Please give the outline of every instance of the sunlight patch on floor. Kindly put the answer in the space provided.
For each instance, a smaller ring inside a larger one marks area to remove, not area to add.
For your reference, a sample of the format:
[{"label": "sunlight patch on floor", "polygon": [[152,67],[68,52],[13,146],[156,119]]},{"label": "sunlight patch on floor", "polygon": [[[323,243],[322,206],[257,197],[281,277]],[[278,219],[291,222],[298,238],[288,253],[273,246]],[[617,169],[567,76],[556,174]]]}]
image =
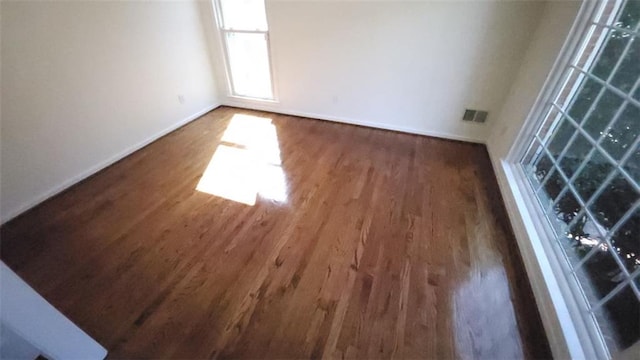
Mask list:
[{"label": "sunlight patch on floor", "polygon": [[270,118],[266,118],[240,114],[235,114],[231,120],[223,136],[221,141],[195,189],[196,190],[248,205],[254,205],[258,196],[278,202],[286,203],[288,191],[286,177],[281,165],[280,151],[276,129]]}]

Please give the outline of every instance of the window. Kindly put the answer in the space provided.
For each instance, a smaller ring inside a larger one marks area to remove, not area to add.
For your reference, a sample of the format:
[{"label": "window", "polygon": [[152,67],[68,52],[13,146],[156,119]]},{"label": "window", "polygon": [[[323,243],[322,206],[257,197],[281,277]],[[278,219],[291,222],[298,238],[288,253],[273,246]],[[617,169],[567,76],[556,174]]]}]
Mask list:
[{"label": "window", "polygon": [[577,297],[583,299],[585,319],[596,324],[597,334],[612,354],[627,348],[640,340],[640,1],[636,0],[604,1],[598,8],[586,29],[582,41],[564,70],[564,75],[544,109],[535,134],[528,139],[530,143],[519,163],[555,237],[559,255],[566,264],[567,274],[580,287],[576,287]]},{"label": "window", "polygon": [[260,99],[273,99],[273,93],[269,49],[268,28],[264,0],[218,0],[217,5],[218,23],[220,28],[225,55],[227,74],[232,95]]}]

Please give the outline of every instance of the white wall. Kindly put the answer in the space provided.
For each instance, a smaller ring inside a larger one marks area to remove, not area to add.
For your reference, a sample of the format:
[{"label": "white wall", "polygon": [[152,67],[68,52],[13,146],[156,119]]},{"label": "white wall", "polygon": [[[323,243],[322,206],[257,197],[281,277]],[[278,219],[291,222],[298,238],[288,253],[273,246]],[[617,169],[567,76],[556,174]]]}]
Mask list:
[{"label": "white wall", "polygon": [[[218,105],[217,95],[206,28],[209,17],[207,4],[191,1],[169,2],[95,2],[6,2],[2,3],[1,22],[1,158],[0,219],[4,221],[125,155],[170,129]],[[178,100],[179,94],[186,99],[182,105]]]},{"label": "white wall", "polygon": [[[250,102],[227,98],[224,104],[244,106],[439,136],[483,142],[515,76],[543,7],[542,2],[530,1],[335,1],[324,0],[305,1],[267,0],[267,12],[279,103],[274,104]],[[489,125],[462,123],[461,118],[466,107],[490,110]],[[221,81],[221,93],[227,94],[226,83]],[[223,79],[224,70],[218,67],[218,74]]]},{"label": "white wall", "polygon": [[519,69],[502,107],[491,125],[490,132],[487,141],[488,150],[497,160],[506,157],[525,121],[548,76],[575,19],[581,3],[580,1],[548,1],[544,11],[539,25],[526,52]]},{"label": "white wall", "polygon": [[584,329],[574,326],[570,314],[573,305],[567,304],[560,285],[555,278],[556,271],[552,257],[547,257],[547,253],[540,239],[533,235],[535,226],[531,220],[520,211],[527,206],[523,202],[517,190],[511,187],[503,164],[523,127],[549,75],[576,18],[581,2],[577,1],[550,1],[546,5],[539,24],[504,104],[493,124],[487,142],[487,146],[500,187],[533,290],[554,357],[559,359],[568,358],[584,358],[588,349],[581,344],[578,333],[584,333]]}]

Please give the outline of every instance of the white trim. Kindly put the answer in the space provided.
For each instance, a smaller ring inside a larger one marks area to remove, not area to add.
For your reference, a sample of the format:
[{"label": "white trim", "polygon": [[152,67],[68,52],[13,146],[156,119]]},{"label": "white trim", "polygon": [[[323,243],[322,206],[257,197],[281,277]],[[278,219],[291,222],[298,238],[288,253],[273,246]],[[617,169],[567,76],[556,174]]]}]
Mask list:
[{"label": "white trim", "polygon": [[173,131],[183,126],[220,106],[220,104],[214,103],[179,121],[173,124],[140,142],[93,166],[77,175],[70,178],[58,185],[36,196],[32,199],[22,204],[9,212],[5,219],[0,220],[2,224],[7,222],[26,211],[38,205],[48,199],[60,193],[83,180],[91,176],[122,159],[146,146]]},{"label": "white trim", "polygon": [[19,338],[37,350],[49,359],[104,359],[107,354],[107,350],[57,310],[20,278],[2,262],[0,262],[0,281],[2,288],[0,295],[0,322]]},{"label": "white trim", "polygon": [[394,131],[411,134],[428,136],[452,140],[482,144],[486,144],[486,140],[484,139],[437,131],[417,129],[409,127],[385,123],[354,119],[353,118],[341,117],[298,110],[284,109],[280,107],[269,106],[269,103],[278,104],[278,102],[259,102],[252,99],[246,99],[235,97],[227,97],[227,100],[222,100],[222,105],[227,106],[245,109],[262,111],[313,119],[361,126],[385,130]]}]

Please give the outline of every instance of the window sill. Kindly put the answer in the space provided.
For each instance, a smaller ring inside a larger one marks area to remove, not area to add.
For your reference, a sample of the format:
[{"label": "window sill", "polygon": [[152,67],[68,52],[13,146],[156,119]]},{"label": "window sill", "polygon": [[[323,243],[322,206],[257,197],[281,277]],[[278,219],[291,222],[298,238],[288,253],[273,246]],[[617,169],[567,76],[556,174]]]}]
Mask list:
[{"label": "window sill", "polygon": [[236,95],[227,95],[228,98],[235,101],[250,102],[262,103],[271,104],[279,104],[279,100],[275,99],[257,98],[244,96]]},{"label": "window sill", "polygon": [[502,160],[496,170],[496,174],[513,229],[538,306],[552,352],[555,358],[589,359],[594,358],[609,358],[603,339],[597,337],[596,323],[587,319],[584,300],[575,298],[574,289],[578,284],[563,274],[567,274],[567,265],[558,258],[555,239],[536,205],[535,199],[528,193],[524,174],[517,165]]}]

